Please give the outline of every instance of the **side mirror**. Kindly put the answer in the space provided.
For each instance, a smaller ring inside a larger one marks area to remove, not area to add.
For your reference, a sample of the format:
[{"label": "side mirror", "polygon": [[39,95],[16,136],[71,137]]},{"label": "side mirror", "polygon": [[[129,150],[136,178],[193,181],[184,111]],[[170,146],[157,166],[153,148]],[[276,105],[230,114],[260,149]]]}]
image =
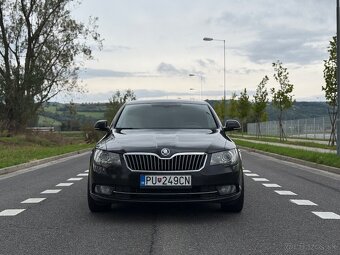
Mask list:
[{"label": "side mirror", "polygon": [[107,120],[100,120],[96,122],[94,128],[96,130],[109,132],[110,131],[110,127],[109,129]]},{"label": "side mirror", "polygon": [[229,131],[240,130],[241,128],[241,127],[240,123],[236,120],[227,120],[225,123],[224,131]]}]

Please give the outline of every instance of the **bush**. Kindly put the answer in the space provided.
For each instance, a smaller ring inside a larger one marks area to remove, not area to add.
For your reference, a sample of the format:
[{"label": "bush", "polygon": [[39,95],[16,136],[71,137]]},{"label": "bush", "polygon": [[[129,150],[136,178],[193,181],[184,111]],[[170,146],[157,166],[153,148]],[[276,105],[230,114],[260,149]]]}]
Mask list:
[{"label": "bush", "polygon": [[85,141],[88,143],[95,143],[99,141],[103,136],[103,133],[94,129],[93,124],[89,123],[87,123],[83,125],[82,124],[81,131],[83,131]]}]

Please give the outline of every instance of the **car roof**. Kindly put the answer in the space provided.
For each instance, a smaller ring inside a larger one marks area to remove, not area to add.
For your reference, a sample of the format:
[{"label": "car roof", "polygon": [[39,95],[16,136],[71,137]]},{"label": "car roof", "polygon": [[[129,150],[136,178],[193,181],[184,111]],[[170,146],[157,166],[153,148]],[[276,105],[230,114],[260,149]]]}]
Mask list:
[{"label": "car roof", "polygon": [[128,105],[148,104],[184,104],[188,104],[205,105],[209,105],[207,102],[203,101],[198,101],[180,100],[170,100],[167,99],[163,100],[136,100],[125,103]]}]

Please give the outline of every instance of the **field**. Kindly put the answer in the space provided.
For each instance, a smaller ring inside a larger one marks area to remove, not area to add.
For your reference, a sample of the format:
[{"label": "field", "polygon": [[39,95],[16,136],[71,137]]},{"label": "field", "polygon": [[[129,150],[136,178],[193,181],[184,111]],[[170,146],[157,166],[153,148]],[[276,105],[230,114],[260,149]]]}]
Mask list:
[{"label": "field", "polygon": [[0,168],[2,168],[19,164],[29,162],[35,160],[58,155],[79,150],[93,147],[93,144],[87,144],[84,140],[82,132],[68,132],[66,133],[41,133],[37,134],[33,133],[29,133],[24,135],[20,135],[13,137],[0,137]]}]

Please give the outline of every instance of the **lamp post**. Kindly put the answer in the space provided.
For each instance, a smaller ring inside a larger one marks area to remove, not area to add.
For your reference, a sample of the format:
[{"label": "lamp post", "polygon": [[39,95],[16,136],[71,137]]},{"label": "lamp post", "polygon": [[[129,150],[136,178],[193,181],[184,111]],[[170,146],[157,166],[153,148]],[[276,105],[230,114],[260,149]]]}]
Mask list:
[{"label": "lamp post", "polygon": [[202,100],[202,94],[203,80],[203,76],[199,74],[190,73],[189,76],[191,77],[195,76],[200,78],[201,85],[200,96],[200,100]]},{"label": "lamp post", "polygon": [[222,41],[224,46],[224,51],[223,55],[224,59],[224,63],[223,80],[224,90],[223,99],[224,103],[223,112],[223,122],[225,121],[225,117],[226,101],[226,78],[225,61],[226,63],[225,58],[225,40],[220,39],[216,39],[207,37],[204,37],[203,40],[206,41]]},{"label": "lamp post", "polygon": [[339,18],[340,12],[340,7],[339,0],[337,0],[337,7],[336,11],[337,21],[337,73],[337,99],[337,120],[336,125],[337,135],[336,139],[337,149],[337,155],[340,156],[340,110],[340,97],[339,99],[340,93],[340,88],[339,84],[340,80],[340,40],[340,16]]}]

